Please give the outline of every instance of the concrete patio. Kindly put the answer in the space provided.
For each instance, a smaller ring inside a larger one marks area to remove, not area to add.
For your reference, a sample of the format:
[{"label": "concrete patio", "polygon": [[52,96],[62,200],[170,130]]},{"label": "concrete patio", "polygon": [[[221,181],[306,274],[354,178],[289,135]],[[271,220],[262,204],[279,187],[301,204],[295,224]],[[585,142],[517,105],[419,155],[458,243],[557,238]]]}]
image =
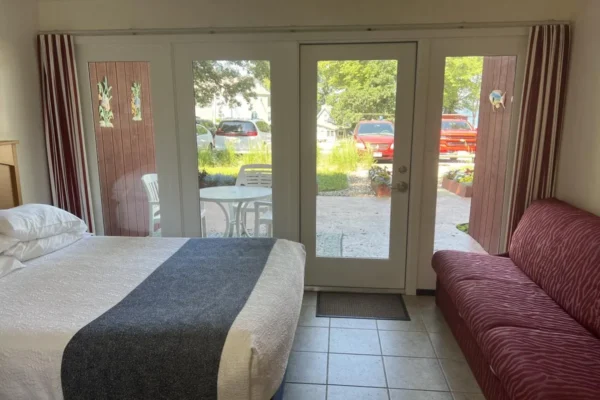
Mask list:
[{"label": "concrete patio", "polygon": [[[377,198],[373,196],[354,197],[338,196],[317,196],[317,255],[327,257],[370,258],[387,258],[389,249],[390,198]],[[479,244],[467,234],[458,230],[455,225],[469,221],[470,199],[460,197],[439,187],[437,195],[437,205],[434,250],[449,249],[485,253]],[[225,222],[223,213],[215,203],[206,203],[207,217],[207,228],[210,237],[220,237],[225,229]],[[254,227],[253,214],[248,214],[249,229]]]}]

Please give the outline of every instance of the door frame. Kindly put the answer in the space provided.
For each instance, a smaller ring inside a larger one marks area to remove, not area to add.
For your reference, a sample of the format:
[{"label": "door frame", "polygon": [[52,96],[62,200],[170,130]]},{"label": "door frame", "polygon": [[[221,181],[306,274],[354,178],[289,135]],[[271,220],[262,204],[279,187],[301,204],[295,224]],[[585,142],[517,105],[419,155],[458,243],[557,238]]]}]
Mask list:
[{"label": "door frame", "polygon": [[417,282],[418,289],[435,289],[435,274],[430,265],[434,247],[435,226],[439,153],[440,127],[440,117],[443,104],[443,95],[445,76],[445,63],[446,57],[483,56],[517,56],[517,61],[514,92],[514,102],[515,106],[511,119],[507,166],[505,182],[507,189],[504,197],[502,225],[502,238],[506,230],[506,218],[511,196],[516,140],[516,135],[520,113],[528,42],[526,34],[497,37],[448,38],[431,40],[430,44],[429,81],[425,133],[426,138],[423,156],[423,181],[421,199],[421,231],[419,245],[419,258]]},{"label": "door frame", "polygon": [[[410,185],[413,179],[411,162],[413,130],[414,106],[418,46],[416,42],[358,43],[310,44],[302,45],[300,49],[300,71],[302,92],[300,109],[301,121],[300,147],[301,159],[301,215],[303,215],[300,228],[302,242],[307,247],[306,278],[307,284],[312,286],[345,288],[380,289],[401,291],[405,289]],[[384,259],[316,257],[317,192],[315,182],[317,171],[316,167],[317,143],[316,128],[317,112],[316,108],[317,90],[317,62],[327,60],[358,60],[398,60],[396,101],[395,102],[395,143],[403,143],[395,148],[393,164],[397,167],[402,163],[408,167],[408,175],[393,174],[393,185],[398,184],[401,180],[409,182],[409,193],[393,192],[390,198],[390,214],[389,257]],[[370,278],[366,276],[365,271],[371,271]],[[403,95],[407,89],[410,95]]]},{"label": "door frame", "polygon": [[[178,168],[171,162],[172,154],[177,154],[176,141],[173,133],[175,123],[171,79],[170,46],[155,44],[126,44],[80,43],[76,42],[76,57],[78,81],[81,98],[82,121],[84,129],[84,136],[89,173],[94,220],[98,236],[102,235],[104,231],[96,142],[93,115],[96,109],[92,100],[92,90],[90,86],[88,63],[93,62],[150,62],[150,80],[155,138],[156,165],[159,184],[161,188],[161,236],[177,237],[182,235],[182,216],[180,210],[180,186]],[[159,114],[153,111],[158,109],[163,110]]]},{"label": "door frame", "polygon": [[197,170],[198,166],[197,149],[194,136],[183,132],[195,132],[194,97],[193,88],[192,65],[193,60],[269,60],[271,69],[271,94],[272,156],[273,178],[273,232],[276,237],[299,241],[299,188],[297,184],[299,180],[299,118],[297,110],[299,106],[298,44],[288,42],[273,42],[251,43],[221,42],[217,43],[182,43],[173,45],[174,76],[180,162],[179,163],[182,186],[181,190],[183,219],[183,235],[189,237],[200,237],[200,220]]},{"label": "door frame", "polygon": [[[432,66],[434,54],[440,53],[440,42],[454,42],[457,50],[452,52],[446,51],[450,55],[470,55],[465,46],[473,42],[516,40],[526,43],[531,23],[484,27],[480,25],[414,27],[409,26],[383,27],[379,30],[357,26],[351,26],[329,31],[319,28],[282,30],[280,27],[269,33],[266,29],[249,29],[243,32],[218,31],[172,31],[150,30],[138,35],[122,32],[99,31],[93,32],[74,32],[78,65],[80,58],[92,61],[118,60],[129,61],[146,61],[154,58],[140,59],[132,56],[140,47],[150,49],[149,57],[156,56],[156,63],[164,62],[168,64],[160,68],[162,83],[154,79],[155,68],[151,68],[153,92],[164,94],[158,100],[162,105],[163,112],[170,115],[159,116],[155,121],[155,130],[161,125],[170,139],[161,141],[161,146],[166,146],[171,157],[178,154],[179,146],[177,142],[174,91],[175,80],[172,69],[174,46],[183,44],[284,42],[296,46],[296,51],[291,57],[289,75],[295,83],[288,88],[295,94],[284,114],[295,127],[299,125],[299,80],[292,77],[299,77],[299,48],[300,44],[336,43],[367,43],[413,41],[418,42],[412,166],[412,176],[422,178],[411,181],[408,244],[405,293],[414,295],[418,289],[435,289],[435,276],[430,265],[432,251],[435,210],[435,204],[426,204],[425,197],[437,180],[437,169],[437,154],[431,154],[431,140],[438,140],[439,132],[431,130],[427,118],[431,95],[436,96],[443,86],[443,68]],[[183,215],[181,211],[179,171],[157,153],[157,164],[159,171],[159,182],[162,186],[171,184],[174,190],[168,195],[177,197],[178,222],[172,221],[172,228],[162,234],[172,236],[183,236]],[[297,137],[290,137],[289,153],[283,156],[296,160],[294,165],[290,165],[290,176],[299,179],[299,159],[296,155],[299,144],[299,129],[292,127]],[[300,215],[296,212],[297,218],[286,231],[289,239],[298,240]],[[79,66],[81,98],[89,98],[89,84],[82,83],[89,80]],[[299,193],[287,197],[284,201],[292,210],[299,199]],[[86,101],[82,101],[85,122]],[[154,85],[161,85],[162,92],[158,92]],[[431,78],[435,68],[439,76]],[[520,66],[517,74],[524,74]],[[82,55],[82,50],[89,54]],[[437,84],[439,89],[432,89]],[[457,51],[462,47],[462,53]]]}]

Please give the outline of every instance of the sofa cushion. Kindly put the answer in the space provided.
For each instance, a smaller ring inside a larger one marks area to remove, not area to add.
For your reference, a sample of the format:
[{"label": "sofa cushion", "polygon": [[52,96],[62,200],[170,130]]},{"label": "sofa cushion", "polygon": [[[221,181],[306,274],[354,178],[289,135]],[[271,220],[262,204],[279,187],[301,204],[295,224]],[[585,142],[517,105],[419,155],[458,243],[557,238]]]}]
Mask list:
[{"label": "sofa cushion", "polygon": [[442,282],[449,292],[452,292],[454,286],[459,282],[467,280],[490,280],[502,282],[512,282],[520,284],[530,284],[535,285],[528,276],[523,273],[509,258],[457,251],[439,251],[434,254],[432,261],[432,265],[437,274],[438,279]]},{"label": "sofa cushion", "polygon": [[580,323],[600,337],[600,218],[557,200],[544,200],[533,203],[526,211],[513,236],[510,248],[510,259],[520,268],[552,298]]},{"label": "sofa cushion", "polygon": [[511,282],[485,280],[462,281],[454,287],[453,300],[461,316],[469,327],[474,337],[480,342],[482,337],[489,331],[497,327],[517,327],[565,333],[582,336],[591,336],[591,333],[584,328],[551,299],[543,290],[533,283],[525,285]]},{"label": "sofa cushion", "polygon": [[482,349],[489,358],[492,370],[499,378],[511,398],[522,400],[590,400],[600,398],[600,341],[592,336],[581,336],[515,327],[494,328],[484,335]]}]

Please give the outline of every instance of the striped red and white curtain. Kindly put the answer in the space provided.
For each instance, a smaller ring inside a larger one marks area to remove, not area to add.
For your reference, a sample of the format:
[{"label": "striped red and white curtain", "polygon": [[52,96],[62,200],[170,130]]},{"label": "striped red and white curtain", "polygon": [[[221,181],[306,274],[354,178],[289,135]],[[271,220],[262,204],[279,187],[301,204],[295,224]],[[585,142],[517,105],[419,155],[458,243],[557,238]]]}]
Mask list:
[{"label": "striped red and white curtain", "polygon": [[53,204],[82,218],[88,225],[90,232],[94,232],[93,214],[85,149],[78,83],[75,60],[73,37],[69,35],[38,35],[38,42],[43,116]]},{"label": "striped red and white curtain", "polygon": [[508,215],[507,246],[509,245],[513,233],[525,210],[533,201],[554,196],[558,150],[563,122],[570,51],[570,27],[566,25],[544,25],[531,28],[522,105],[519,125],[511,201]]}]

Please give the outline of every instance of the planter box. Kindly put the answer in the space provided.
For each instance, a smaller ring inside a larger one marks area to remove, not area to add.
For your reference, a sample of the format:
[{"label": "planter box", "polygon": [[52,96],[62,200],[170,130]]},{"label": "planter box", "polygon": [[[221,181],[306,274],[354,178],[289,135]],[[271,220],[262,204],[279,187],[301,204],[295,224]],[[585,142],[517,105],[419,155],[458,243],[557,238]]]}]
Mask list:
[{"label": "planter box", "polygon": [[472,184],[461,183],[454,180],[451,180],[447,178],[443,178],[442,183],[442,187],[447,190],[462,197],[472,197]]},{"label": "planter box", "polygon": [[376,184],[372,182],[371,183],[371,187],[374,192],[375,192],[377,198],[378,197],[390,197],[391,195],[391,189],[388,185],[382,184]]},{"label": "planter box", "polygon": [[460,183],[459,184],[458,189],[455,193],[460,196],[468,198],[472,197],[473,191],[473,189],[472,184]]}]

